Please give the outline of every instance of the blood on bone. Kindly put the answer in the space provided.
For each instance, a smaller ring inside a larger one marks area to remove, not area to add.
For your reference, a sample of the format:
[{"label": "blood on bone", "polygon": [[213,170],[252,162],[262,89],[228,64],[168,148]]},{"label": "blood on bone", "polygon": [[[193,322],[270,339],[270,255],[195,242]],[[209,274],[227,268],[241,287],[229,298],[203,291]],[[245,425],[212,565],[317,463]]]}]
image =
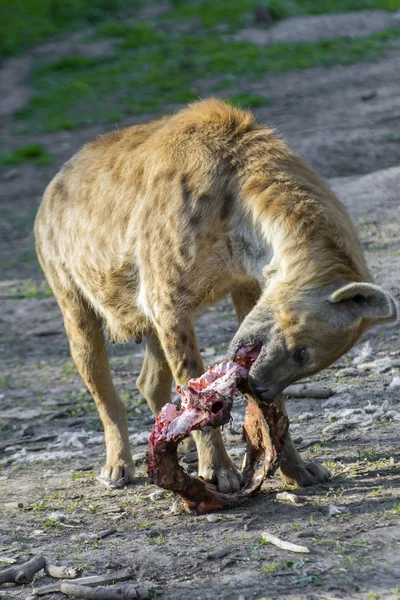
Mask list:
[{"label": "blood on bone", "polygon": [[[259,491],[264,479],[275,471],[279,463],[288,426],[287,417],[280,412],[275,404],[260,403],[248,383],[248,372],[261,351],[261,343],[238,349],[233,362],[221,362],[199,377],[189,381],[187,386],[178,386],[177,390],[182,399],[180,410],[173,404],[165,405],[157,417],[151,433],[147,461],[149,477],[153,483],[177,493],[181,496],[188,511],[200,514],[237,506]],[[230,413],[234,396],[237,391],[244,392],[248,400],[244,425],[244,435],[247,442],[247,450],[244,463],[243,474],[244,483],[241,491],[231,494],[219,493],[213,485],[198,477],[189,475],[179,463],[177,456],[177,445],[192,431],[208,426],[216,427],[226,424],[230,419]],[[256,465],[261,460],[261,467],[256,470]]]}]

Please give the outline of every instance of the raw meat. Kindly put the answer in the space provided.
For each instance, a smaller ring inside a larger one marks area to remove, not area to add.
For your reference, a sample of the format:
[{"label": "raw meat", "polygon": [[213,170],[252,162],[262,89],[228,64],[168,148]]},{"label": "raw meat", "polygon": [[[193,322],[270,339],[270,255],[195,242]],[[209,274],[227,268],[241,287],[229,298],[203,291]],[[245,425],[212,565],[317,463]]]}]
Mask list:
[{"label": "raw meat", "polygon": [[[239,349],[233,362],[221,362],[200,377],[189,381],[187,386],[178,386],[177,390],[183,399],[180,411],[173,403],[165,405],[158,416],[152,430],[147,458],[149,477],[152,482],[181,496],[188,511],[200,514],[216,511],[240,505],[259,491],[265,478],[273,474],[278,467],[288,426],[287,417],[280,412],[275,404],[262,402],[254,393],[248,381],[248,373],[261,348],[257,345]],[[244,424],[244,435],[247,442],[247,448],[243,469],[243,487],[239,492],[230,494],[221,493],[211,484],[198,477],[189,475],[179,464],[177,453],[178,444],[194,430],[209,426],[217,427],[226,424],[229,420],[234,395],[238,391],[244,392],[248,401]],[[255,467],[261,462],[259,469]]]}]

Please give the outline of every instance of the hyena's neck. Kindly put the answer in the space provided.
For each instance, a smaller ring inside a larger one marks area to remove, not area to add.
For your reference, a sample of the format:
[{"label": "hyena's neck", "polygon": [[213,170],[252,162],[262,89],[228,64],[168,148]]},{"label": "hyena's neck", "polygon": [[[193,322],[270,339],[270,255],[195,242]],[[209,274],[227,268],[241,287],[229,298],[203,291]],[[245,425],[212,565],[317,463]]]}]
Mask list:
[{"label": "hyena's neck", "polygon": [[254,239],[251,249],[258,249],[257,256],[252,258],[251,264],[258,274],[275,272],[279,280],[298,288],[314,288],[340,281],[371,281],[359,240],[345,208],[317,175],[294,154],[288,170],[280,170],[275,166],[273,177],[270,164],[262,174],[248,180],[242,188],[243,207],[247,216],[247,222],[252,234],[247,234],[247,239]]}]

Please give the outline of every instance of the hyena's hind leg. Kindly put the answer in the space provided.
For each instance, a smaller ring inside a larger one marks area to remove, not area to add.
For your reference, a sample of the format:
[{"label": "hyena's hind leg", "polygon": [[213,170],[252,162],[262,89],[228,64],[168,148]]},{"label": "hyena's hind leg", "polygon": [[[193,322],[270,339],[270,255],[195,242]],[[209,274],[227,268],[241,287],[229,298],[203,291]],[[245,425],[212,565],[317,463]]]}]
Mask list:
[{"label": "hyena's hind leg", "polygon": [[[295,483],[301,487],[305,487],[329,480],[330,476],[330,472],[323,466],[310,461],[304,461],[299,454],[294,445],[289,432],[288,432],[284,447],[280,470],[281,479],[286,483],[293,484]],[[259,297],[261,289],[256,281],[253,285],[244,285],[236,287],[232,292],[232,300],[238,317],[239,325],[255,305]],[[279,395],[277,403],[281,410],[286,414],[285,406],[283,396]]]},{"label": "hyena's hind leg", "polygon": [[157,416],[163,405],[171,401],[172,374],[163,350],[156,335],[150,335],[146,337],[146,346],[145,355],[141,371],[137,381],[137,385],[141,393],[144,395],[153,414]]},{"label": "hyena's hind leg", "polygon": [[95,402],[104,428],[106,451],[106,461],[101,473],[103,480],[107,483],[128,483],[134,479],[134,469],[129,442],[126,408],[118,396],[114,387],[111,376],[105,340],[100,321],[93,310],[84,299],[69,276],[57,264],[57,268],[50,263],[44,264],[41,260],[43,268],[59,304],[63,315],[65,328],[69,339],[70,348],[73,360],[80,374],[88,388]]}]

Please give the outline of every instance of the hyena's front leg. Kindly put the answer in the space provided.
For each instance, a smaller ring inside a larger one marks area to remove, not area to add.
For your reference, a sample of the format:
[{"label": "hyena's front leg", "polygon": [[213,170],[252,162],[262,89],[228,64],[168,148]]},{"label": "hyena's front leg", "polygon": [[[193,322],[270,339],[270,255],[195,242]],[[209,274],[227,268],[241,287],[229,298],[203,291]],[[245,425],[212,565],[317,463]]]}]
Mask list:
[{"label": "hyena's front leg", "polygon": [[[318,463],[303,460],[294,445],[289,432],[288,433],[285,442],[280,468],[280,473],[283,480],[287,483],[292,484],[296,484],[301,487],[305,487],[328,481],[331,475],[328,469]],[[276,400],[278,406],[286,415],[286,411],[282,394],[280,394]]]},{"label": "hyena's front leg", "polygon": [[[158,329],[158,335],[173,375],[177,384],[186,385],[190,379],[200,376],[205,370],[198,346],[193,320],[179,319],[170,319],[163,315],[163,324]],[[199,469],[198,474],[205,479],[216,483],[219,491],[224,492],[231,492],[238,491],[241,486],[241,473],[231,460],[223,444],[220,429],[207,428],[206,430],[195,432],[193,434],[197,447],[199,460]]]}]

